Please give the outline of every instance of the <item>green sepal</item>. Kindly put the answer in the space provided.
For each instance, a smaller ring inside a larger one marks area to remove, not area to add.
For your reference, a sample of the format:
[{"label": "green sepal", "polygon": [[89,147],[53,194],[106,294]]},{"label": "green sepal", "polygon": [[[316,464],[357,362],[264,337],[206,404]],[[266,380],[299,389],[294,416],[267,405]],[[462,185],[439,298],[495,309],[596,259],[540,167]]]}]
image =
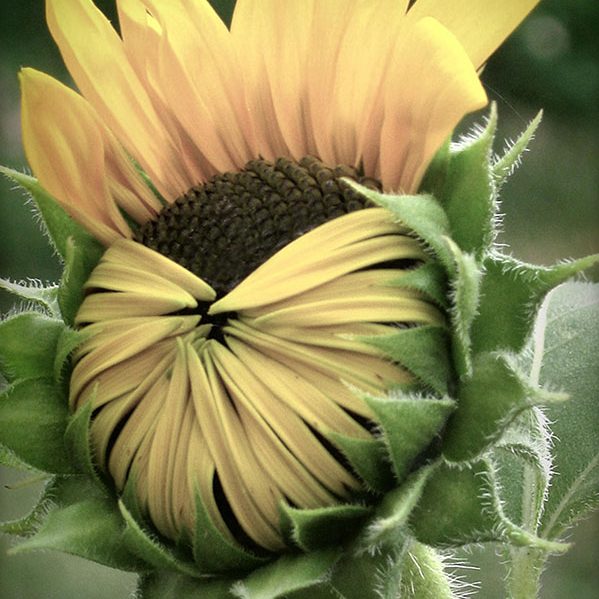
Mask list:
[{"label": "green sepal", "polygon": [[115,500],[108,496],[105,491],[85,477],[71,476],[58,479],[53,490],[53,497],[56,505],[47,515],[35,535],[15,547],[10,551],[17,553],[26,551],[52,549],[79,556],[112,567],[129,571],[139,571],[144,569],[144,563],[131,553],[124,544],[123,533],[125,526]]},{"label": "green sepal", "polygon": [[131,514],[122,501],[119,501],[118,506],[125,523],[125,528],[122,535],[124,545],[130,552],[148,565],[144,570],[163,570],[177,572],[195,578],[201,574],[194,565],[177,556],[153,535],[142,527]]},{"label": "green sepal", "polygon": [[496,206],[496,190],[491,169],[492,147],[497,124],[497,113],[495,104],[492,104],[486,127],[473,137],[467,137],[460,143],[452,145],[447,176],[439,199],[445,207],[449,219],[452,238],[462,250],[480,257],[490,246],[493,240],[493,229]]},{"label": "green sepal", "polygon": [[314,551],[306,555],[284,555],[274,562],[251,573],[245,579],[234,584],[231,590],[233,595],[240,599],[283,599],[295,592],[302,591],[316,587],[323,582],[329,580],[332,568],[339,557],[340,551],[336,549]]},{"label": "green sepal", "polygon": [[427,480],[418,503],[410,515],[410,527],[413,534],[419,541],[434,547],[453,547],[491,541],[510,543],[517,546],[528,547],[548,552],[562,552],[568,549],[567,545],[544,540],[517,526],[506,518],[502,510],[495,470],[491,461],[486,458],[457,465],[440,462]]},{"label": "green sepal", "polygon": [[213,573],[248,570],[256,568],[266,563],[269,558],[257,556],[247,551],[234,541],[225,537],[218,529],[212,521],[201,499],[200,494],[196,490],[196,511],[195,532],[193,546],[193,553],[196,564],[202,572]]},{"label": "green sepal", "polygon": [[454,260],[454,269],[455,273],[451,280],[452,306],[450,310],[452,325],[451,329],[453,338],[453,360],[458,378],[469,375],[472,368],[472,356],[471,328],[478,312],[482,274],[476,260],[472,255],[465,253],[449,238],[445,238],[445,243]]},{"label": "green sepal", "polygon": [[384,547],[394,547],[401,540],[407,537],[407,527],[409,516],[417,504],[427,479],[432,471],[432,466],[424,466],[409,476],[407,480],[397,488],[387,494],[376,508],[375,516],[362,533],[359,543],[366,550],[371,552]]},{"label": "green sepal", "polygon": [[485,275],[482,282],[479,313],[473,324],[471,334],[473,351],[480,352],[502,349],[516,352],[521,350],[529,336],[532,329],[536,312],[546,294],[554,287],[599,262],[599,255],[594,255],[571,262],[559,264],[552,267],[543,267],[526,264],[505,256],[493,256],[484,261]]},{"label": "green sepal", "polygon": [[51,478],[47,482],[36,504],[29,514],[19,519],[5,522],[0,522],[0,532],[10,535],[22,537],[28,537],[34,534],[39,528],[45,516],[52,505],[52,498],[55,479]]},{"label": "green sepal", "polygon": [[440,395],[447,395],[452,373],[449,355],[449,338],[445,327],[432,325],[424,325],[406,329],[399,329],[391,335],[363,336],[357,337],[362,341],[380,350],[395,362],[406,368],[422,382]]},{"label": "green sepal", "polygon": [[54,363],[57,345],[64,326],[62,321],[50,318],[36,311],[18,314],[0,322],[0,368],[4,376],[9,383],[30,378],[37,378],[41,377],[54,378]]},{"label": "green sepal", "polygon": [[93,409],[93,401],[88,401],[75,412],[70,419],[66,429],[64,439],[67,450],[77,471],[99,482],[102,482],[94,465],[90,436],[91,417]]},{"label": "green sepal", "polygon": [[407,476],[414,461],[431,443],[443,426],[449,415],[455,408],[455,402],[450,399],[432,399],[416,396],[406,396],[383,398],[364,395],[363,398],[374,413],[383,431],[383,438],[387,445],[397,481],[401,481]]},{"label": "green sepal", "polygon": [[39,470],[52,473],[63,474],[73,472],[73,466],[64,444],[64,435],[69,416],[65,399],[50,380],[41,378],[35,379],[20,380],[10,386],[0,396],[0,442],[10,449],[26,463]]},{"label": "green sepal", "polygon": [[87,333],[83,330],[79,331],[66,326],[62,330],[59,336],[55,352],[54,366],[53,371],[54,381],[58,384],[62,383],[64,377],[68,360],[72,353],[87,337]]},{"label": "green sepal", "polygon": [[346,182],[359,193],[365,196],[377,205],[387,209],[394,215],[398,222],[406,227],[426,245],[438,259],[448,272],[453,272],[453,260],[442,238],[450,235],[450,225],[445,211],[435,198],[429,195],[401,195],[383,194],[350,181]]},{"label": "green sepal", "polygon": [[420,292],[429,300],[433,302],[443,309],[448,308],[447,288],[448,290],[446,271],[438,264],[434,262],[425,262],[417,267],[406,271],[398,278],[390,280],[388,284],[394,286],[414,290]]},{"label": "green sepal", "polygon": [[437,197],[441,197],[441,193],[444,188],[449,169],[451,154],[451,147],[452,141],[450,135],[435,154],[426,171],[418,190],[419,193],[428,194]]},{"label": "green sepal", "polygon": [[55,318],[60,318],[60,311],[57,299],[58,297],[58,285],[42,286],[38,281],[30,281],[29,284],[19,283],[0,278],[0,289],[4,290],[14,295],[32,305],[42,309],[48,316]]},{"label": "green sepal", "polygon": [[445,564],[434,549],[414,540],[407,549],[401,563],[401,584],[400,591],[396,596],[405,599],[457,599],[453,591],[451,578],[445,573]]},{"label": "green sepal", "polygon": [[84,284],[89,278],[92,271],[98,263],[104,250],[93,238],[85,239],[78,239],[73,236],[65,240],[65,262],[58,296],[58,300],[63,317],[67,324],[73,325],[78,310],[85,296]]},{"label": "green sepal", "polygon": [[160,571],[141,576],[135,596],[140,599],[232,599],[233,595],[229,591],[233,581],[229,579],[210,579],[200,580],[168,571]]},{"label": "green sepal", "polygon": [[73,239],[79,248],[95,246],[99,247],[98,242],[68,215],[55,199],[43,188],[35,178],[6,167],[0,166],[0,172],[20,185],[32,196],[53,246],[62,258],[66,260],[68,249],[68,240]]},{"label": "green sepal", "polygon": [[281,517],[281,528],[289,539],[299,548],[307,552],[343,543],[355,535],[371,512],[373,508],[362,505],[351,505],[347,504],[313,509],[296,509],[283,502],[280,507]]},{"label": "green sepal", "polygon": [[494,162],[492,166],[493,174],[497,187],[502,185],[520,164],[522,157],[533,137],[542,119],[543,111],[541,110],[534,118],[526,129],[517,139],[514,143],[510,143],[503,155]]},{"label": "green sepal", "polygon": [[474,359],[472,376],[461,381],[459,385],[457,408],[448,421],[444,435],[443,454],[449,461],[463,461],[475,458],[498,440],[509,425],[522,411],[543,403],[565,400],[566,396],[558,394],[551,394],[532,388],[515,369],[511,361],[507,356],[496,353],[484,353]]},{"label": "green sepal", "polygon": [[394,477],[388,458],[388,452],[384,442],[381,438],[361,439],[349,437],[330,431],[326,436],[343,454],[347,458],[356,474],[362,479],[368,489],[375,492],[383,493],[394,487]]}]

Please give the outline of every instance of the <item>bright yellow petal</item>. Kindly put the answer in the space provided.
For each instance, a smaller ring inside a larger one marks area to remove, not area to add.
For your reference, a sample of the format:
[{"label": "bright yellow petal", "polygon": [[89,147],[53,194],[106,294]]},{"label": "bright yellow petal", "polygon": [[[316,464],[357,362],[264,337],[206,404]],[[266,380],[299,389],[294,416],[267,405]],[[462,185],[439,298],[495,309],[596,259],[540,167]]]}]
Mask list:
[{"label": "bright yellow petal", "polygon": [[486,104],[487,98],[472,63],[455,37],[446,29],[432,18],[423,18],[404,31],[394,52],[394,58],[389,70],[384,99],[385,105],[385,115],[380,136],[380,176],[385,190],[400,190],[407,193],[416,191],[426,168],[437,150],[449,136],[462,117]]},{"label": "bright yellow petal", "polygon": [[177,168],[179,162],[176,150],[163,127],[161,121],[137,75],[128,60],[121,40],[108,21],[90,0],[46,0],[46,11],[48,26],[60,50],[66,65],[82,93],[94,106],[106,123],[128,150],[144,168],[161,193],[168,199],[173,199],[191,187],[192,183],[181,176],[181,170]]},{"label": "bright yellow petal", "polygon": [[483,64],[505,39],[523,20],[530,11],[538,4],[540,0],[418,0],[409,12],[409,18],[416,20],[426,16],[431,16],[440,22],[456,36],[466,51],[472,62],[477,70]]}]

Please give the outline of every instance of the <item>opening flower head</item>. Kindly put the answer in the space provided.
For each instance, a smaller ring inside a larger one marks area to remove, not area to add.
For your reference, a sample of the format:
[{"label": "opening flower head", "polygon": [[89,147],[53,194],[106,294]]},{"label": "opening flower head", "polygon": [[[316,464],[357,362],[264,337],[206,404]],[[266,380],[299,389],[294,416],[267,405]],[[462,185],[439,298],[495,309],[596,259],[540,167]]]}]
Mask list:
[{"label": "opening flower head", "polygon": [[[101,245],[101,256],[83,266],[85,282],[76,302],[60,307],[78,333],[68,394],[74,422],[86,412],[95,464],[107,482],[133,535],[144,536],[133,515],[172,542],[190,548],[199,572],[247,568],[290,548],[310,549],[316,542],[297,533],[306,513],[319,522],[335,521],[337,538],[347,536],[339,523],[364,519],[374,503],[438,453],[438,435],[456,404],[450,397],[475,372],[476,325],[482,276],[493,237],[495,179],[489,175],[493,118],[473,148],[475,172],[487,193],[474,208],[457,204],[470,171],[452,161],[447,140],[462,117],[488,103],[477,73],[493,51],[535,5],[536,1],[343,0],[319,1],[238,0],[229,30],[205,0],[118,0],[120,35],[90,0],[46,0],[48,24],[80,93],[29,67],[21,71],[23,138],[29,163],[42,188]],[[471,461],[502,420],[494,416],[463,446],[460,420],[448,429],[446,455]],[[419,191],[446,194],[444,208]]]}]

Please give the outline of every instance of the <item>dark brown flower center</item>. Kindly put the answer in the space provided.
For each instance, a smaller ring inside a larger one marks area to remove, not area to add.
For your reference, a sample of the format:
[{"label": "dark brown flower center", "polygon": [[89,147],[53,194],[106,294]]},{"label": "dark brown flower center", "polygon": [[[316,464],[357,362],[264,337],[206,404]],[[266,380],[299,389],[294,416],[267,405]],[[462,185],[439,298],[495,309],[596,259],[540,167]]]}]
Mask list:
[{"label": "dark brown flower center", "polygon": [[242,171],[217,175],[204,184],[193,188],[162,211],[155,220],[147,223],[138,233],[137,240],[183,266],[210,284],[220,297],[225,294],[281,248],[312,229],[335,218],[368,206],[369,202],[340,179],[346,177],[375,188],[379,187],[377,182],[361,175],[356,169],[343,166],[330,168],[314,157],[306,157],[297,162],[283,157],[273,163],[260,159],[248,162]]}]

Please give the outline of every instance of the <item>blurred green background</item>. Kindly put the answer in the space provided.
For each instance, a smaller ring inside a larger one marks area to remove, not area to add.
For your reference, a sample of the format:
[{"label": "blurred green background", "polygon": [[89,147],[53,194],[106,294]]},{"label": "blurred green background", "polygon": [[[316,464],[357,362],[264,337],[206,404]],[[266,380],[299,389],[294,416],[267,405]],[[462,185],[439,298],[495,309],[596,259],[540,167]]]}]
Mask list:
[{"label": "blurred green background", "polygon": [[[503,232],[500,239],[517,258],[543,264],[599,251],[599,35],[599,3],[595,0],[545,0],[488,63],[482,77],[490,97],[498,103],[500,122],[498,152],[502,147],[502,140],[516,137],[541,107],[544,111],[544,121],[522,165],[503,191]],[[70,80],[45,25],[43,0],[3,0],[0,7],[0,163],[22,171],[26,166],[20,139],[18,71],[21,66],[33,66],[66,82]],[[135,577],[73,557],[50,553],[6,556],[13,540],[0,538],[0,598],[5,599],[127,599],[135,587]],[[58,260],[53,256],[22,194],[4,179],[0,183],[0,277],[55,281],[61,272]],[[575,548],[564,557],[553,560],[544,578],[543,599],[596,599],[599,591],[599,516],[595,516],[577,528],[571,538]],[[0,473],[0,521],[23,515],[39,493],[40,483],[4,469]],[[494,546],[460,556],[471,563],[473,568],[459,571],[470,580],[483,580],[477,596],[483,599],[502,599],[501,570]],[[95,2],[116,22],[113,0]],[[0,295],[0,309],[5,313],[12,303],[6,295]],[[222,0],[225,14],[230,3]]]}]

